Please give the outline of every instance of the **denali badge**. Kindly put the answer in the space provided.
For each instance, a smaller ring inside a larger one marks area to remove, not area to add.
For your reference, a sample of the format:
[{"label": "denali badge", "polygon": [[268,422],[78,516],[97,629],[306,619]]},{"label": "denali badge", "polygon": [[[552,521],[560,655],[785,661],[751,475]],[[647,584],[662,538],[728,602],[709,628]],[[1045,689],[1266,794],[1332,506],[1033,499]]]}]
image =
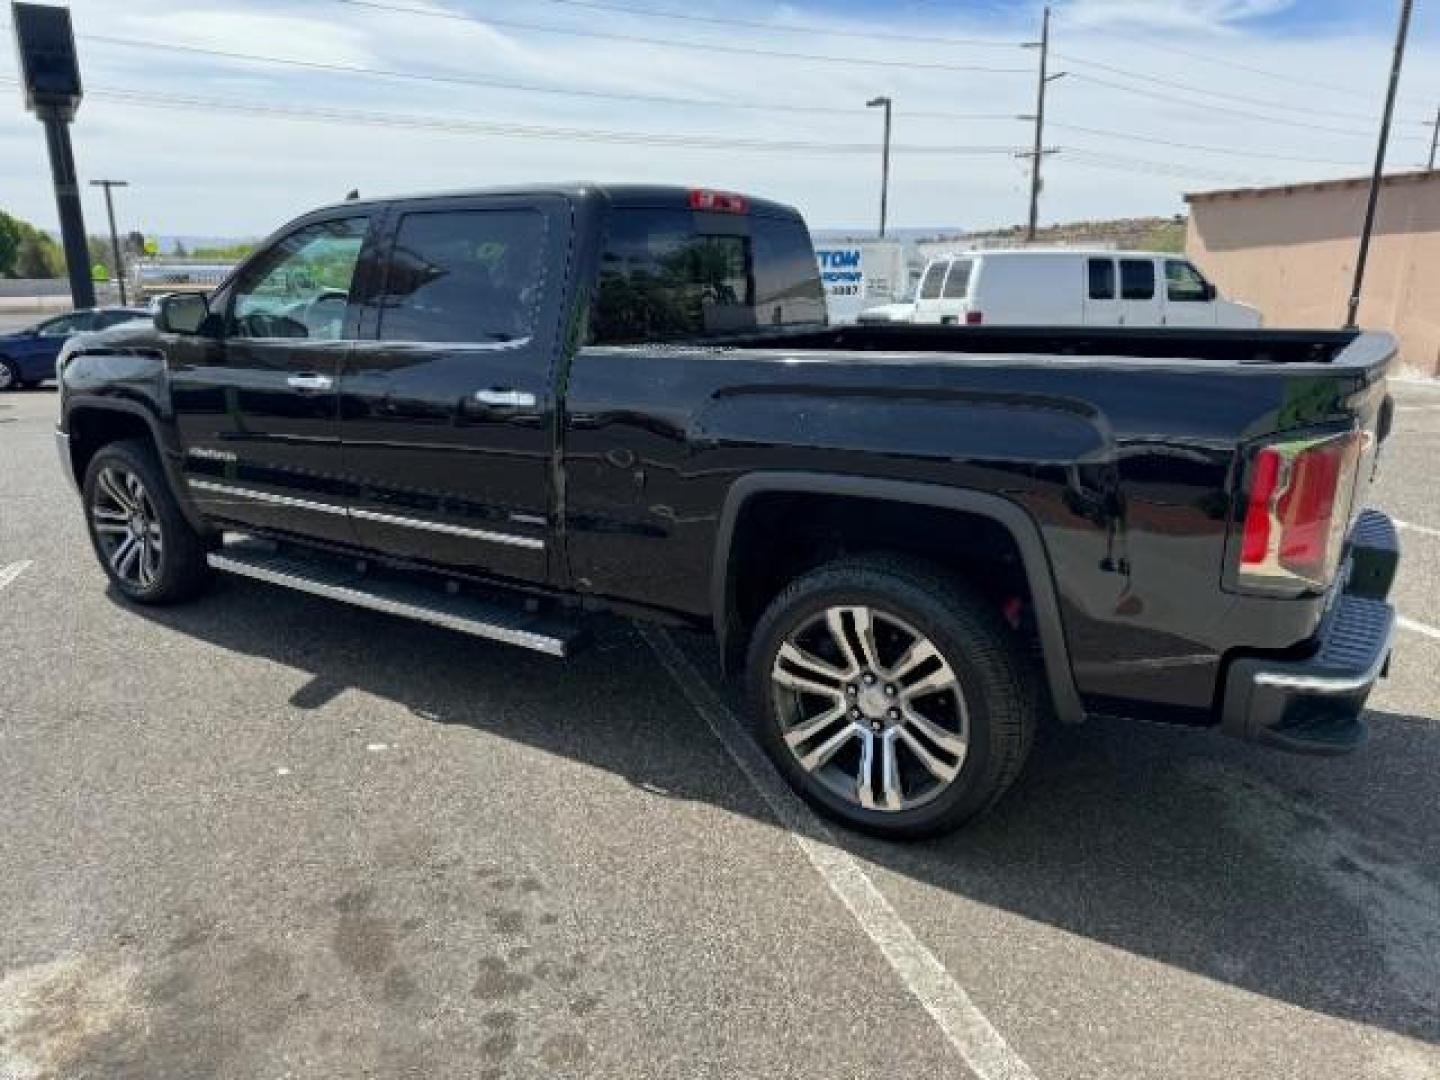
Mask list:
[{"label": "denali badge", "polygon": [[227,463],[234,463],[239,460],[235,453],[201,447],[194,447],[187,451],[189,458],[217,461]]}]

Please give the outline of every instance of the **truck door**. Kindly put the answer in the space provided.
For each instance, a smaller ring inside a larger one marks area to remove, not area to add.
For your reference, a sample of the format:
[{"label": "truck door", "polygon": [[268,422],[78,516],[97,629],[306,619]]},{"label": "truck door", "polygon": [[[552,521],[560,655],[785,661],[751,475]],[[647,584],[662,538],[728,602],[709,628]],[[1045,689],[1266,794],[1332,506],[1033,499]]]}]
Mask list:
[{"label": "truck door", "polygon": [[165,342],[177,426],[186,452],[182,467],[190,493],[202,513],[234,523],[343,543],[355,542],[347,515],[348,490],[341,471],[337,383],[342,359],[354,336],[356,313],[350,294],[371,220],[367,214],[353,213],[308,220],[247,262],[233,283],[216,296],[211,305],[219,323],[217,337],[178,335]]},{"label": "truck door", "polygon": [[1093,257],[1086,260],[1087,271],[1085,285],[1086,290],[1084,308],[1086,325],[1118,325],[1121,321],[1121,312],[1118,295],[1116,261],[1109,257]]},{"label": "truck door", "polygon": [[1129,326],[1163,326],[1164,311],[1157,287],[1155,260],[1151,258],[1119,258],[1121,325]]},{"label": "truck door", "polygon": [[1188,261],[1180,259],[1166,259],[1164,264],[1165,270],[1165,325],[1178,326],[1214,326],[1216,322],[1216,307],[1209,284]]},{"label": "truck door", "polygon": [[418,200],[393,204],[386,229],[388,251],[366,302],[362,333],[340,382],[345,469],[359,487],[350,512],[363,545],[396,556],[529,582],[545,582],[551,514],[553,417],[552,366],[560,348],[562,298],[571,230],[569,202],[561,198],[513,196]]}]

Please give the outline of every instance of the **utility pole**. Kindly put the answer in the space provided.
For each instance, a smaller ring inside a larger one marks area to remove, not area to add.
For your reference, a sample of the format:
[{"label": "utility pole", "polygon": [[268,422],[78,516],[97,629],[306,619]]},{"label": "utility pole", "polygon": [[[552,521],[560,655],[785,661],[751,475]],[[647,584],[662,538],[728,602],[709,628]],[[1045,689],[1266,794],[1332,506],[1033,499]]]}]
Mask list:
[{"label": "utility pole", "polygon": [[1034,119],[1034,140],[1032,153],[1018,155],[1031,157],[1031,178],[1028,223],[1026,237],[1028,241],[1034,241],[1037,229],[1039,196],[1042,188],[1041,163],[1043,156],[1056,151],[1043,148],[1046,89],[1049,83],[1065,76],[1066,72],[1048,73],[1049,28],[1051,11],[1048,5],[1044,8],[1040,42],[1025,42],[1025,48],[1038,48],[1040,52],[1037,87],[1037,107],[1033,116],[1022,116],[1021,119]]},{"label": "utility pole", "polygon": [[1364,277],[1384,167],[1399,78],[1403,64],[1413,0],[1401,0],[1401,8],[1385,104],[1358,252],[1355,273],[1349,302],[1345,328],[1352,329],[1356,327]]},{"label": "utility pole", "polygon": [[885,238],[886,227],[891,138],[892,100],[887,96],[880,96],[867,101],[867,107],[884,107],[884,129],[882,159],[882,179],[880,201],[879,238]]},{"label": "utility pole", "polygon": [[124,263],[122,257],[113,208],[112,187],[128,187],[128,181],[103,179],[90,181],[91,186],[99,186],[104,188],[116,279],[119,287],[119,297],[121,306],[127,306],[127,300]]},{"label": "utility pole", "polygon": [[1428,123],[1433,128],[1432,137],[1427,168],[1432,171],[1436,168],[1437,145],[1440,145],[1440,106],[1437,106],[1436,119]]}]

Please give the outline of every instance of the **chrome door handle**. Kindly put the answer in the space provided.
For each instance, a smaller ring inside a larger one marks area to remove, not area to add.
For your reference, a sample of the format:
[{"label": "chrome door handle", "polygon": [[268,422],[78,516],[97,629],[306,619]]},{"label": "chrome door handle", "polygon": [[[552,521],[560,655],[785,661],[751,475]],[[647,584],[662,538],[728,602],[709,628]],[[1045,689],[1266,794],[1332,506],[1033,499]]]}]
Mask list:
[{"label": "chrome door handle", "polygon": [[287,377],[287,385],[297,390],[316,391],[325,391],[331,389],[333,385],[333,381],[331,377],[325,375],[310,373],[302,373]]},{"label": "chrome door handle", "polygon": [[536,404],[536,396],[532,393],[511,389],[490,388],[492,389],[476,391],[474,395],[474,400],[483,405],[518,409],[523,408],[533,408]]}]

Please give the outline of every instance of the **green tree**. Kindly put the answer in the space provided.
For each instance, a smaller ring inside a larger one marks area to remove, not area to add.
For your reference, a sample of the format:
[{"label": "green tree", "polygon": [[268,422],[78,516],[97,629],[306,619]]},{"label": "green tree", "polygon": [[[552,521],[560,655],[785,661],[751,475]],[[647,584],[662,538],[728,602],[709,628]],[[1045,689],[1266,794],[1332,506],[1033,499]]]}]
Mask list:
[{"label": "green tree", "polygon": [[15,263],[20,243],[24,235],[24,223],[0,210],[0,277],[15,277]]},{"label": "green tree", "polygon": [[20,241],[15,259],[14,276],[22,278],[51,278],[60,276],[64,271],[64,261],[58,246],[50,239],[37,231],[32,231]]}]

